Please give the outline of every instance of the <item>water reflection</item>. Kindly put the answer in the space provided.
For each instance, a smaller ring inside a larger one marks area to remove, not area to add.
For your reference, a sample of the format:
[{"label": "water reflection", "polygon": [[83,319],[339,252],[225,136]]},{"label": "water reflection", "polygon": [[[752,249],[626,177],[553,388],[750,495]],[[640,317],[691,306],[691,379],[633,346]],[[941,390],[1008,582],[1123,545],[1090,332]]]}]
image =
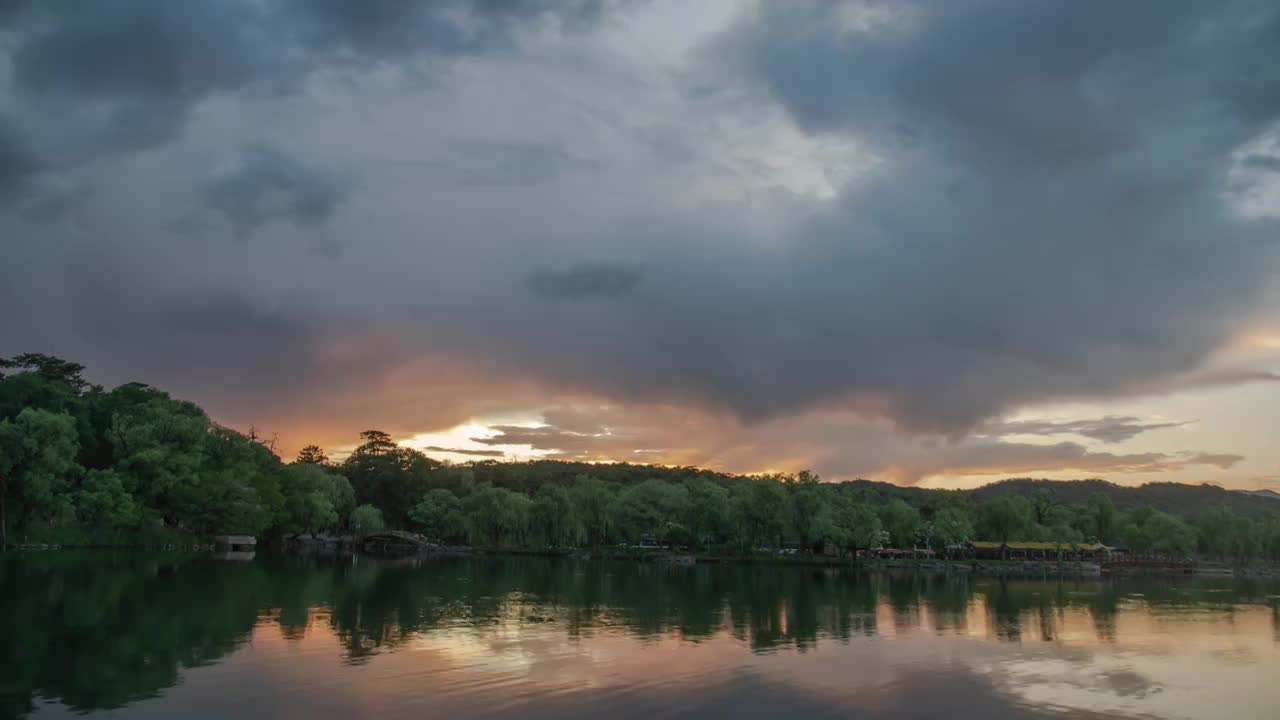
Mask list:
[{"label": "water reflection", "polygon": [[[549,717],[694,713],[738,717],[784,708],[809,714],[901,716],[1002,717],[1135,714],[1157,717],[1220,717],[1228,705],[1241,717],[1257,717],[1249,703],[1280,703],[1266,676],[1280,656],[1280,588],[1272,581],[1191,578],[1045,581],[914,574],[864,575],[839,570],[732,565],[685,568],[530,558],[383,562],[361,559],[271,558],[232,562],[200,557],[62,553],[6,557],[0,568],[0,717],[121,709],[116,717],[288,717],[308,702],[312,718],[365,716],[370,707],[432,707],[432,715]],[[1183,700],[1183,683],[1202,700]]]}]

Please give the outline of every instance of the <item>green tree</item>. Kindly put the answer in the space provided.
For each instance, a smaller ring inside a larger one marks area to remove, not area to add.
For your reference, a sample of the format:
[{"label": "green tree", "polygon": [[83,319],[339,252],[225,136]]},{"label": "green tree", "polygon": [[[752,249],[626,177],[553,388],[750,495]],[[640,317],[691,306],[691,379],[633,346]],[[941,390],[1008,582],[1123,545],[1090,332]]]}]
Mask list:
[{"label": "green tree", "polygon": [[1085,540],[1082,532],[1065,521],[1058,519],[1051,524],[1046,530],[1045,541],[1055,543],[1057,549],[1060,553],[1064,547],[1075,547]]},{"label": "green tree", "polygon": [[1189,557],[1195,550],[1197,538],[1195,529],[1185,521],[1173,515],[1157,511],[1152,513],[1143,526],[1143,533],[1147,540],[1146,544],[1153,551],[1179,557]]},{"label": "green tree", "polygon": [[1122,537],[1132,550],[1143,553],[1149,552],[1180,557],[1190,556],[1195,550],[1197,542],[1196,529],[1178,517],[1146,507],[1141,507],[1127,514],[1122,524]]},{"label": "green tree", "polygon": [[484,485],[473,490],[462,502],[462,507],[473,542],[491,546],[512,545],[521,543],[528,525],[530,508],[532,504],[528,497],[499,487]]},{"label": "green tree", "polygon": [[970,513],[962,508],[952,506],[943,508],[934,514],[933,523],[937,539],[943,546],[954,545],[961,545],[974,540],[974,524]]},{"label": "green tree", "polygon": [[[141,383],[127,383],[105,392],[96,389],[85,395],[87,422],[89,429],[87,436],[82,433],[81,464],[87,469],[114,469],[117,462],[116,447],[112,439],[113,426],[117,415],[130,413],[136,408],[154,400],[167,402],[170,398],[167,394]],[[126,473],[123,477],[127,487],[133,485]]]},{"label": "green tree", "polygon": [[427,492],[422,499],[410,512],[410,518],[425,535],[443,542],[451,542],[466,537],[467,522],[462,510],[462,503],[453,492],[442,488],[435,488]]},{"label": "green tree", "polygon": [[1149,506],[1142,506],[1125,513],[1122,517],[1120,523],[1119,536],[1130,549],[1139,552],[1149,552],[1151,549],[1149,540],[1144,532],[1144,526],[1147,520],[1151,517],[1155,510]]},{"label": "green tree", "polygon": [[443,469],[442,464],[413,449],[398,446],[387,433],[375,430],[367,430],[360,434],[365,441],[351,453],[341,466],[341,473],[349,479],[359,503],[371,504],[384,510],[388,524],[394,527],[404,527],[408,522],[408,512],[435,483],[435,474]]},{"label": "green tree", "polygon": [[781,537],[787,525],[787,495],[783,484],[776,479],[767,477],[747,479],[737,484],[734,488],[730,504],[732,520],[740,547],[746,550],[752,550],[767,544],[776,546],[781,544]]},{"label": "green tree", "polygon": [[320,446],[312,444],[304,447],[298,454],[295,462],[319,465],[329,465],[330,459]]},{"label": "green tree", "polygon": [[729,492],[721,486],[704,478],[695,478],[686,484],[689,501],[684,521],[691,543],[696,547],[705,547],[711,539],[724,533],[728,524]]},{"label": "green tree", "polygon": [[386,455],[394,452],[399,447],[388,433],[378,430],[361,431],[360,436],[365,442],[357,450],[357,452],[370,455]]},{"label": "green tree", "polygon": [[899,548],[910,548],[915,546],[917,534],[922,526],[921,516],[917,510],[900,499],[893,499],[881,508],[879,512],[884,529],[888,531],[892,546]]},{"label": "green tree", "polygon": [[1050,517],[1057,505],[1056,496],[1052,490],[1044,489],[1040,489],[1034,493],[1031,500],[1032,514],[1033,514],[1032,521],[1036,524],[1047,527],[1053,524],[1053,520]]},{"label": "green tree", "polygon": [[1221,503],[1206,510],[1196,521],[1206,551],[1220,559],[1240,562],[1262,555],[1263,539],[1263,530],[1248,518],[1236,514],[1227,506]]},{"label": "green tree", "polygon": [[796,481],[788,483],[790,507],[790,517],[792,529],[801,545],[810,550],[833,536],[834,530],[832,515],[832,504],[826,488],[821,485],[817,476],[805,471],[800,473]]},{"label": "green tree", "polygon": [[57,374],[47,374],[34,371],[25,371],[12,375],[0,377],[0,420],[14,419],[24,410],[29,409],[69,415],[73,418],[78,440],[83,445],[91,443],[94,437],[90,417],[89,404],[76,387],[60,380]]},{"label": "green tree", "polygon": [[1115,540],[1119,522],[1119,515],[1109,495],[1101,492],[1095,492],[1089,496],[1086,504],[1088,517],[1090,521],[1090,532],[1100,543],[1109,544]]},{"label": "green tree", "polygon": [[534,533],[548,546],[557,547],[569,546],[577,543],[584,533],[571,496],[567,488],[557,483],[545,483],[539,487],[534,497],[531,512],[531,520]]},{"label": "green tree", "polygon": [[1011,493],[1003,493],[981,504],[979,515],[979,532],[994,541],[1005,543],[1019,538],[1032,525],[1033,515],[1031,505],[1024,497]]},{"label": "green tree", "polygon": [[1261,548],[1263,558],[1273,563],[1280,562],[1280,516],[1273,515],[1267,520],[1262,529]]},{"label": "green tree", "polygon": [[849,551],[880,548],[887,540],[880,518],[873,508],[867,504],[856,500],[848,493],[838,493],[834,501],[835,507],[833,515],[833,525],[837,543]]},{"label": "green tree", "polygon": [[296,462],[283,468],[280,473],[280,490],[283,497],[282,510],[277,522],[279,528],[287,532],[302,533],[312,533],[336,529],[355,507],[354,492],[346,478],[328,471],[322,466],[307,462]]},{"label": "green tree", "polygon": [[661,543],[678,541],[686,532],[680,521],[688,513],[689,501],[687,492],[683,486],[654,479],[649,479],[625,489],[615,499],[610,511],[618,531],[626,539],[633,542],[647,540]]},{"label": "green tree", "polygon": [[357,507],[352,511],[349,522],[352,529],[358,533],[365,533],[376,532],[383,529],[385,525],[382,513],[379,509],[371,505],[365,504]]},{"label": "green tree", "polygon": [[242,532],[255,534],[269,527],[283,511],[284,502],[280,489],[280,460],[268,448],[235,431],[212,424],[205,437],[197,473],[197,486],[183,486],[176,498],[184,526],[201,533],[224,532]]},{"label": "green tree", "polygon": [[141,509],[133,497],[128,491],[124,479],[114,470],[89,470],[75,496],[76,515],[79,521],[95,528],[118,529],[137,527],[141,520]]},{"label": "green tree", "polygon": [[[8,359],[0,359],[0,368],[9,369],[19,369],[34,373],[47,381],[65,385],[77,393],[84,391],[89,385],[82,376],[83,365],[52,356],[38,353],[24,353]],[[0,373],[0,378],[6,377]]]},{"label": "green tree", "polygon": [[586,537],[594,549],[598,549],[608,536],[612,528],[612,518],[610,512],[613,504],[614,490],[610,484],[591,476],[579,475],[570,490],[570,496],[573,502],[576,516],[581,524]]},{"label": "green tree", "polygon": [[33,520],[50,521],[67,518],[74,512],[67,491],[71,486],[71,482],[82,470],[75,461],[78,446],[75,422],[69,415],[28,408],[21,411],[15,418],[0,421],[0,546],[7,544],[7,516],[14,511],[21,526]]},{"label": "green tree", "polygon": [[202,481],[204,444],[212,425],[201,410],[193,404],[170,400],[167,396],[157,394],[134,406],[118,411],[114,414],[108,436],[113,447],[114,468],[127,480],[129,492],[147,508],[157,513],[168,525],[186,525],[192,502],[201,503],[206,499]]}]

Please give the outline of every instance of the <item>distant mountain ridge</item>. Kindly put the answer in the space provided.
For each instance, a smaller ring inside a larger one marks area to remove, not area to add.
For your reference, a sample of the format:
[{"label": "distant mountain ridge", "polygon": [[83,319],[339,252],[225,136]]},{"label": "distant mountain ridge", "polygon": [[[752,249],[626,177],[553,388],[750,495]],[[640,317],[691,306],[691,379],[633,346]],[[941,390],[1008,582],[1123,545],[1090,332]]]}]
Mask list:
[{"label": "distant mountain ridge", "polygon": [[897,494],[920,503],[930,493],[964,493],[976,499],[985,499],[1006,492],[1030,496],[1041,490],[1050,490],[1061,504],[1083,504],[1091,494],[1100,492],[1108,495],[1119,509],[1124,510],[1145,506],[1187,517],[1194,517],[1210,507],[1223,503],[1236,512],[1252,516],[1271,514],[1280,511],[1280,494],[1270,490],[1229,490],[1216,485],[1206,484],[1195,485],[1169,482],[1150,483],[1139,486],[1123,486],[1099,479],[1071,480],[1057,480],[1019,478],[1000,481],[969,490],[950,491],[919,488],[903,488],[887,483],[859,480],[852,483],[871,487],[884,494]]},{"label": "distant mountain ridge", "polygon": [[[1005,480],[968,490],[930,489],[861,479],[834,483],[859,489],[871,490],[883,496],[898,497],[919,508],[943,497],[969,497],[980,501],[1005,492],[1030,496],[1041,490],[1050,490],[1061,504],[1085,503],[1090,495],[1100,492],[1109,496],[1118,509],[1125,510],[1146,506],[1192,519],[1217,504],[1224,504],[1237,513],[1255,517],[1280,512],[1280,493],[1269,490],[1228,490],[1217,485],[1164,482],[1125,487],[1100,479],[1060,480],[1018,478]],[[506,462],[487,460],[460,466],[469,470],[477,481],[488,481],[507,488],[527,490],[545,481],[568,482],[581,473],[626,485],[653,478],[676,482],[698,477],[731,483],[742,476],[694,467],[674,467],[620,463],[593,463],[553,460],[540,460],[525,462]]]}]

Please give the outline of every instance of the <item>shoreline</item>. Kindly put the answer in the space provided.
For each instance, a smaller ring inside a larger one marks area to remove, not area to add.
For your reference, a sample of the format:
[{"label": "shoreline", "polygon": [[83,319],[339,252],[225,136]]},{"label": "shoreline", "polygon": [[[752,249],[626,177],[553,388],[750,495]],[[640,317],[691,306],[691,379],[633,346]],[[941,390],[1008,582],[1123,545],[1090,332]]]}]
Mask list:
[{"label": "shoreline", "polygon": [[[1092,578],[1142,576],[1242,578],[1280,578],[1280,566],[1225,565],[1214,560],[1183,567],[1146,566],[1111,566],[1095,562],[1065,561],[895,560],[834,558],[828,556],[724,555],[645,552],[502,548],[462,546],[437,546],[404,553],[372,553],[359,550],[354,542],[296,542],[269,543],[259,547],[265,552],[286,555],[351,555],[379,559],[484,557],[493,559],[527,557],[557,558],[584,561],[627,561],[682,567],[731,564],[844,569],[872,572],[901,572],[999,577],[1057,577]],[[186,543],[75,544],[11,543],[0,552],[34,553],[99,550],[157,552],[206,553],[217,556],[220,549],[215,542]]]}]

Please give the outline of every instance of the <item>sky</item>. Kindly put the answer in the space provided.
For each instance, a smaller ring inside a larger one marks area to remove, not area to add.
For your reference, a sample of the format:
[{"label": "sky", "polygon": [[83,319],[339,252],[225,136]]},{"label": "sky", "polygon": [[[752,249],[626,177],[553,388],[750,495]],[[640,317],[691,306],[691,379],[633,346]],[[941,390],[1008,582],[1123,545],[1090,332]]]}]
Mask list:
[{"label": "sky", "polygon": [[43,351],[83,363],[98,383],[146,382],[203,405],[219,423],[274,436],[285,454],[314,442],[339,455],[373,427],[443,460],[555,458],[693,464],[734,472],[813,470],[829,481],[863,477],[935,487],[970,487],[1009,476],[1216,483],[1231,488],[1280,488],[1280,4],[1263,0],[1084,3],[1021,1],[483,0],[260,0],[0,1],[0,355]]}]

